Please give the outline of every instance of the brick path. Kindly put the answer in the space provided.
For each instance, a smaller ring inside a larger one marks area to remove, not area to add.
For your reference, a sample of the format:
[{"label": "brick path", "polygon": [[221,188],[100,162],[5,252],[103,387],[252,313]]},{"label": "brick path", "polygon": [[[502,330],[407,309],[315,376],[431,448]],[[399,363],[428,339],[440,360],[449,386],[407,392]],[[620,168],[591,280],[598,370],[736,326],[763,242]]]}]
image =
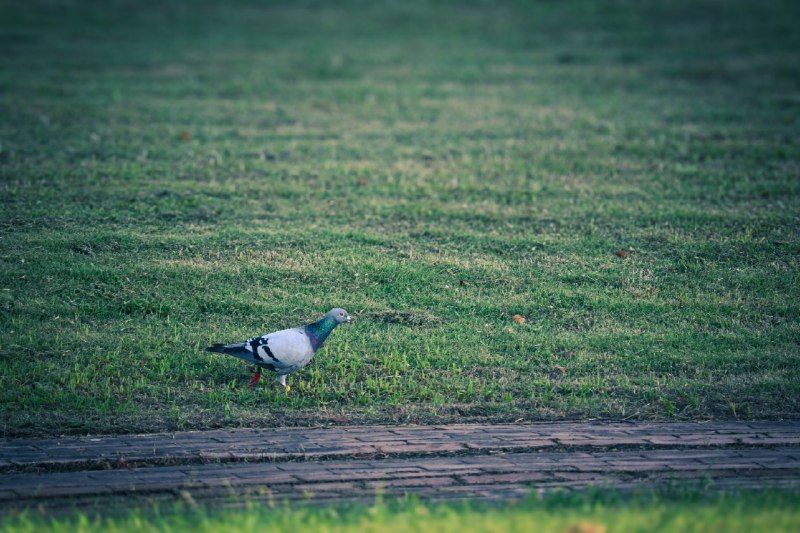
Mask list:
[{"label": "brick path", "polygon": [[249,429],[146,435],[0,441],[0,510],[34,507],[53,512],[72,506],[101,506],[106,509],[136,501],[148,504],[184,499],[218,505],[239,505],[247,499],[266,502],[373,500],[378,493],[391,497],[412,493],[431,500],[474,498],[489,500],[522,498],[533,490],[580,489],[591,486],[611,486],[625,490],[691,481],[705,488],[800,487],[800,422],[668,423],[571,423],[381,427],[307,428],[257,430]]}]

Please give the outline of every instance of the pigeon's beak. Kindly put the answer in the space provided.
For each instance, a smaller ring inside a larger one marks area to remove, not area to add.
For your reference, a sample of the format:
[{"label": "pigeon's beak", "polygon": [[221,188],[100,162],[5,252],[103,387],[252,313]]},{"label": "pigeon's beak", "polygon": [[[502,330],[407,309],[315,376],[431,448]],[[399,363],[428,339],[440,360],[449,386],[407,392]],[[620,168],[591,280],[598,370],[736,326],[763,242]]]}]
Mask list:
[{"label": "pigeon's beak", "polygon": [[353,320],[351,316],[348,315],[346,320],[347,324],[352,324]]}]

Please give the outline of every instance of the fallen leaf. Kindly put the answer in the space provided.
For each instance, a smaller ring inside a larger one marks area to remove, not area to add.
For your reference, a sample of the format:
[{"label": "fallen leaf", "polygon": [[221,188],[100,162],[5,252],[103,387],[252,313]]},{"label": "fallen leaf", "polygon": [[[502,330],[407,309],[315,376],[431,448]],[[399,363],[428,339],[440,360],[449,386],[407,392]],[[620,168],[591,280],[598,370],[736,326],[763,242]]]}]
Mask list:
[{"label": "fallen leaf", "polygon": [[361,178],[359,180],[358,178],[357,184],[360,186],[366,186],[368,183],[367,179]]},{"label": "fallen leaf", "polygon": [[190,139],[190,135],[189,132],[184,130],[185,131],[181,131],[179,135],[180,140],[185,141],[189,140]]},{"label": "fallen leaf", "polygon": [[562,366],[556,365],[555,368],[560,374],[565,374],[566,372],[566,368]]},{"label": "fallen leaf", "polygon": [[589,522],[582,522],[578,524],[565,529],[563,533],[607,533],[607,526],[600,524]]},{"label": "fallen leaf", "polygon": [[576,355],[574,351],[568,351],[564,354],[567,358],[571,359],[575,357],[575,355]]},{"label": "fallen leaf", "polygon": [[518,324],[524,324],[527,320],[522,316],[518,314],[516,314],[511,317],[514,322]]},{"label": "fallen leaf", "polygon": [[615,255],[621,258],[625,258],[629,255],[627,251],[622,249],[615,251]]}]

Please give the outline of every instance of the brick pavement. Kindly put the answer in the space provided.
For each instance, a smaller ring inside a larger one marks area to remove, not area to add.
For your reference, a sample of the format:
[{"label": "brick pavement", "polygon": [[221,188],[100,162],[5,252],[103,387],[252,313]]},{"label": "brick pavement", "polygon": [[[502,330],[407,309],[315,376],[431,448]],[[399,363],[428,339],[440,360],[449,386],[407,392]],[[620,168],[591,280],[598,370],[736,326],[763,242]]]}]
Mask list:
[{"label": "brick pavement", "polygon": [[186,498],[215,505],[241,505],[243,501],[290,502],[370,501],[379,493],[388,498],[412,493],[430,500],[464,499],[501,500],[521,498],[533,491],[577,490],[592,486],[613,487],[625,490],[691,481],[707,488],[799,487],[800,483],[800,422],[628,423],[563,423],[532,424],[250,429],[163,434],[0,441],[0,509],[44,508],[54,511],[78,505],[107,507],[110,501],[151,503]]}]

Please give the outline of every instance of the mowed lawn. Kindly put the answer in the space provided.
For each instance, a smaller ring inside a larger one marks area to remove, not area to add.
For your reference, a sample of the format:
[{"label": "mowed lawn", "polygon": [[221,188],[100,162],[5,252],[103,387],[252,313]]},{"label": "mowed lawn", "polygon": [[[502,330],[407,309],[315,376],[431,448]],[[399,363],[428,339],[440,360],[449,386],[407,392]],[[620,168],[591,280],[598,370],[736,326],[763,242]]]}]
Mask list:
[{"label": "mowed lawn", "polygon": [[[147,431],[228,426],[576,418],[676,419],[796,417],[800,411],[800,227],[800,3],[772,1],[585,2],[240,2],[1,2],[0,18],[0,436]],[[200,348],[311,321],[335,305],[348,309],[356,323],[337,329],[309,367],[291,378],[289,395],[271,378],[250,390],[246,365]]]}]

